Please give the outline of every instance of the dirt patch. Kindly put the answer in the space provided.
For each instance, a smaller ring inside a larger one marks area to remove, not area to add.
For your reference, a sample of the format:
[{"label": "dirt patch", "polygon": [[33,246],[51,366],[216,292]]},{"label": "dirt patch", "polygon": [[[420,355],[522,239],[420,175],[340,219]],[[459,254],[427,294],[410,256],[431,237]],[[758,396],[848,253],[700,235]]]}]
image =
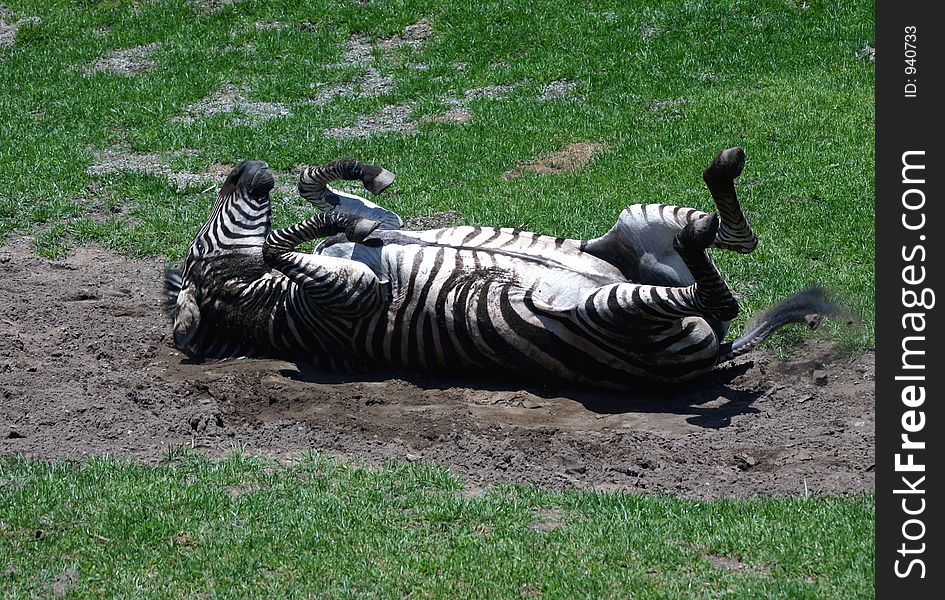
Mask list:
[{"label": "dirt patch", "polygon": [[70,593],[78,584],[78,571],[74,568],[69,568],[58,576],[51,586],[51,591],[54,597],[59,598],[63,597]]},{"label": "dirt patch", "polygon": [[[170,187],[180,192],[199,188],[203,191],[219,187],[232,169],[232,165],[212,164],[203,172],[175,171],[170,165],[174,160],[186,155],[194,156],[198,151],[191,149],[185,149],[160,153],[139,153],[128,150],[116,150],[93,151],[93,162],[87,169],[87,173],[94,176],[102,176],[119,173],[142,173],[166,178]],[[275,173],[276,181],[271,196],[277,200],[297,197],[298,170],[294,169],[288,172]]]},{"label": "dirt patch", "polygon": [[436,123],[459,124],[468,123],[472,118],[472,112],[465,108],[453,108],[443,113],[433,115],[424,119],[424,122]]},{"label": "dirt patch", "polygon": [[364,138],[376,135],[395,132],[400,133],[409,133],[416,130],[416,123],[410,120],[412,109],[404,104],[385,107],[373,114],[360,116],[353,125],[330,128],[324,131],[325,135],[335,138]]},{"label": "dirt patch", "polygon": [[430,215],[424,215],[407,217],[405,220],[404,229],[419,230],[438,229],[458,225],[462,219],[462,215],[456,211],[450,210],[451,211],[435,212]]},{"label": "dirt patch", "polygon": [[644,41],[648,41],[658,36],[661,32],[660,28],[653,26],[644,26],[641,30],[642,36]]},{"label": "dirt patch", "polygon": [[215,11],[227,6],[239,3],[243,0],[188,0],[189,4],[198,10],[210,12]]},{"label": "dirt patch", "polygon": [[560,508],[554,507],[537,510],[533,513],[533,521],[529,527],[533,530],[542,533],[548,533],[565,526],[564,519],[564,513]]},{"label": "dirt patch", "polygon": [[18,30],[25,25],[36,24],[42,22],[39,17],[33,16],[17,19],[15,13],[4,6],[0,5],[0,48],[11,47],[15,44]]},{"label": "dirt patch", "polygon": [[561,79],[553,81],[543,88],[539,96],[539,100],[544,101],[566,99],[573,96],[578,84],[567,79]]},{"label": "dirt patch", "polygon": [[766,577],[770,576],[770,567],[766,566],[754,566],[745,563],[736,558],[710,553],[702,556],[702,560],[708,562],[719,569],[737,572],[747,572],[760,577]]},{"label": "dirt patch", "polygon": [[110,51],[87,67],[84,72],[87,76],[100,72],[109,72],[127,76],[131,76],[143,71],[153,69],[157,64],[150,58],[160,46],[157,42],[148,45]]},{"label": "dirt patch", "polygon": [[684,117],[684,112],[683,108],[689,101],[685,98],[675,98],[673,99],[661,99],[653,100],[648,107],[651,112],[656,116],[665,120],[676,120]]},{"label": "dirt patch", "polygon": [[503,179],[511,179],[516,178],[527,172],[543,175],[554,175],[563,174],[580,170],[584,168],[599,154],[605,149],[605,144],[598,142],[575,142],[551,153],[543,156],[532,162],[520,164],[515,168],[503,174]]},{"label": "dirt patch", "polygon": [[261,102],[251,101],[247,98],[248,90],[231,84],[225,84],[222,88],[210,96],[190,105],[184,109],[184,114],[173,119],[178,122],[191,123],[200,118],[220,114],[233,114],[232,123],[238,125],[254,125],[271,119],[288,116],[291,112],[286,104],[278,102]]},{"label": "dirt patch", "polygon": [[222,184],[231,167],[224,165],[214,165],[207,172],[198,173],[183,171],[174,171],[169,165],[170,161],[183,152],[172,152],[156,154],[148,153],[138,153],[128,150],[106,150],[93,152],[94,162],[87,169],[87,174],[99,176],[123,172],[135,172],[164,177],[168,180],[168,185],[180,192],[192,187],[204,187]]},{"label": "dirt patch", "polygon": [[388,51],[404,48],[418,49],[423,43],[428,38],[434,33],[431,24],[425,18],[421,20],[405,27],[402,35],[396,35],[389,38],[383,39],[378,42],[378,47],[383,50]]},{"label": "dirt patch", "polygon": [[[376,46],[382,55],[380,60],[375,59],[373,52],[375,44],[367,36],[352,36],[346,41],[341,62],[336,67],[359,67],[363,72],[351,81],[333,85],[313,84],[315,91],[310,98],[311,103],[322,104],[339,97],[357,97],[361,98],[374,97],[389,93],[393,88],[393,78],[381,72],[379,66],[395,52],[406,47],[416,51],[433,32],[429,21],[422,20],[406,27],[402,34],[378,40]],[[415,68],[424,68],[420,65],[414,65]]]},{"label": "dirt patch", "polygon": [[429,123],[438,123],[461,124],[469,122],[473,117],[473,113],[468,107],[471,101],[482,99],[499,99],[507,96],[515,90],[515,85],[492,85],[465,90],[460,98],[451,94],[442,95],[439,100],[448,107],[447,111],[427,117],[422,121]]},{"label": "dirt patch", "polygon": [[870,62],[875,63],[875,48],[868,44],[866,44],[859,50],[855,53],[855,57],[859,59],[866,59]]},{"label": "dirt patch", "polygon": [[[163,260],[131,260],[95,247],[80,247],[63,259],[51,261],[32,255],[30,240],[21,237],[0,248],[0,272],[6,294],[0,316],[0,453],[55,459],[106,453],[129,455],[152,463],[180,445],[218,456],[237,448],[286,460],[312,448],[375,465],[392,460],[428,460],[447,467],[475,490],[500,482],[529,482],[544,486],[619,489],[700,497],[866,492],[873,488],[874,397],[872,353],[840,359],[831,345],[815,341],[798,350],[795,358],[782,362],[766,352],[754,352],[701,381],[680,388],[644,387],[633,393],[521,387],[512,382],[462,382],[394,373],[368,377],[336,376],[277,360],[239,360],[200,364],[189,362],[169,345],[170,328],[159,308]],[[815,369],[827,376],[815,384]]]}]

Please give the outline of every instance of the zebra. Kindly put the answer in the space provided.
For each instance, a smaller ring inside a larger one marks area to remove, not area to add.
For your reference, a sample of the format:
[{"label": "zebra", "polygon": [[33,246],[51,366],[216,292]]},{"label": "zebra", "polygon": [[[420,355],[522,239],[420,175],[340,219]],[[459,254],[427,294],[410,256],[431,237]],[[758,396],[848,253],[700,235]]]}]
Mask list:
[{"label": "zebra", "polygon": [[[321,211],[283,230],[270,227],[270,194],[275,178],[264,161],[242,161],[228,175],[206,222],[192,241],[182,267],[166,272],[164,305],[173,323],[174,346],[192,357],[280,356],[331,370],[353,372],[387,368],[445,374],[494,373],[573,384],[627,389],[645,379],[668,383],[691,380],[744,353],[783,325],[838,311],[819,286],[801,291],[751,319],[740,339],[723,341],[740,305],[706,251],[711,248],[749,254],[759,243],[742,210],[733,184],[744,168],[745,152],[734,147],[720,152],[702,174],[718,213],[665,204],[633,204],[622,211],[615,225],[600,238],[581,240],[547,236],[512,228],[461,226],[421,231],[403,230],[400,216],[364,198],[333,189],[328,184],[339,179],[357,181],[376,196],[395,180],[392,172],[350,157],[300,170],[299,193]],[[321,240],[313,253],[298,251],[299,244]]]}]

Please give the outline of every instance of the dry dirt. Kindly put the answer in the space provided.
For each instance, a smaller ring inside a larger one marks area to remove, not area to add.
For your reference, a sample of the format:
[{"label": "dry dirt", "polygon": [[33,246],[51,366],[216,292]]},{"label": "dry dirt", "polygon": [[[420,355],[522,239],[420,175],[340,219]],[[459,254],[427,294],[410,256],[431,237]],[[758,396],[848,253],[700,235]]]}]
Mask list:
[{"label": "dry dirt", "polygon": [[127,76],[131,76],[140,72],[153,69],[157,64],[150,57],[160,48],[160,44],[154,43],[147,45],[121,49],[113,49],[87,67],[84,72],[87,76],[100,72],[109,72]]},{"label": "dry dirt", "polygon": [[543,175],[557,175],[577,171],[584,168],[599,154],[606,148],[605,144],[598,142],[591,142],[586,141],[571,143],[555,151],[540,157],[529,163],[521,163],[511,170],[503,174],[502,178],[506,180],[516,178],[527,172]]},{"label": "dry dirt", "polygon": [[233,124],[251,126],[272,119],[288,116],[291,112],[286,104],[278,102],[256,102],[248,99],[249,90],[227,83],[210,96],[190,105],[184,109],[185,114],[178,117],[174,120],[185,123],[191,123],[200,118],[220,114],[230,114],[239,115],[232,119]]},{"label": "dry dirt", "polygon": [[566,79],[561,79],[550,82],[542,91],[538,99],[544,101],[566,99],[572,97],[574,92],[578,86],[577,82]]},{"label": "dry dirt", "polygon": [[276,360],[240,360],[201,364],[188,361],[169,345],[169,326],[159,308],[163,261],[130,259],[95,247],[80,247],[58,261],[34,256],[28,238],[17,238],[0,247],[3,300],[0,327],[0,455],[19,453],[52,460],[109,452],[157,463],[168,448],[183,445],[217,456],[238,448],[284,460],[311,448],[375,465],[390,460],[434,460],[462,478],[471,492],[497,482],[531,482],[545,486],[632,490],[702,497],[865,492],[873,488],[874,394],[872,353],[842,359],[830,345],[814,341],[784,361],[759,351],[698,383],[672,389],[642,387],[633,393],[521,387],[512,382],[456,382],[394,373],[375,377],[339,377]]},{"label": "dry dirt", "polygon": [[22,18],[17,18],[16,14],[5,6],[0,5],[0,48],[11,47],[15,44],[18,31],[22,26],[26,25],[39,23],[40,19],[34,16],[30,16]]}]

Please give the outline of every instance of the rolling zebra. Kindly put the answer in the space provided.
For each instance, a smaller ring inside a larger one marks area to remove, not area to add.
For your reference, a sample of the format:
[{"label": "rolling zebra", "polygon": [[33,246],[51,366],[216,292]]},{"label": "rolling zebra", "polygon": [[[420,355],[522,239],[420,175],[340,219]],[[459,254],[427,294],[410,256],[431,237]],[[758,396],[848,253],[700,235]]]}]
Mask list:
[{"label": "rolling zebra", "polygon": [[[744,166],[744,152],[736,148],[721,152],[703,173],[719,214],[664,204],[636,204],[625,209],[610,232],[593,240],[574,240],[505,228],[463,226],[423,231],[405,231],[399,216],[361,197],[333,190],[328,184],[337,179],[360,180],[371,193],[380,194],[395,178],[389,171],[348,158],[301,171],[299,193],[323,212],[279,231],[271,229],[269,193],[275,181],[265,162],[243,161],[228,175],[208,220],[193,240],[182,268],[169,270],[165,278],[165,307],[173,321],[174,345],[191,355],[202,357],[274,355],[316,364],[335,371],[393,367],[441,373],[502,373],[597,386],[624,388],[644,378],[673,383],[691,379],[748,350],[784,324],[835,310],[817,287],[795,294],[749,322],[744,337],[725,343],[730,321],[739,313],[739,305],[706,251],[709,247],[749,254],[758,242],[742,212],[733,183]],[[324,238],[312,254],[296,250],[301,243]]]}]

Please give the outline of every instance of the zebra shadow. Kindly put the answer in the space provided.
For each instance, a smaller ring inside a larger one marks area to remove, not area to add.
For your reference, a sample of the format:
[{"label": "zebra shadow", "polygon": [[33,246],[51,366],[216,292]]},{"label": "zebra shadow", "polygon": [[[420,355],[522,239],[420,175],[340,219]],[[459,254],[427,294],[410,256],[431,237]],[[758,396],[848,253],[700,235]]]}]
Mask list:
[{"label": "zebra shadow", "polygon": [[658,384],[643,380],[632,392],[615,394],[589,393],[580,393],[573,398],[580,402],[590,411],[600,414],[653,413],[676,414],[686,416],[686,422],[696,426],[712,429],[721,429],[731,425],[733,417],[762,412],[752,404],[764,394],[764,390],[754,389],[740,389],[729,384],[754,367],[752,362],[722,367],[691,381],[679,384]]},{"label": "zebra shadow", "polygon": [[401,380],[424,390],[446,391],[459,388],[466,388],[484,392],[508,393],[525,392],[544,399],[568,399],[582,404],[588,411],[598,414],[657,413],[684,415],[688,423],[702,428],[719,429],[728,427],[736,416],[762,412],[752,404],[763,395],[764,390],[734,388],[730,384],[753,367],[753,363],[749,362],[721,367],[699,378],[680,384],[667,384],[641,380],[628,390],[593,390],[562,386],[534,380],[516,381],[485,376],[469,376],[439,377],[427,374],[394,370],[375,371],[368,373],[342,373],[325,371],[300,363],[296,363],[298,370],[281,370],[280,375],[295,381],[327,385],[366,382],[377,383],[394,380]]}]

